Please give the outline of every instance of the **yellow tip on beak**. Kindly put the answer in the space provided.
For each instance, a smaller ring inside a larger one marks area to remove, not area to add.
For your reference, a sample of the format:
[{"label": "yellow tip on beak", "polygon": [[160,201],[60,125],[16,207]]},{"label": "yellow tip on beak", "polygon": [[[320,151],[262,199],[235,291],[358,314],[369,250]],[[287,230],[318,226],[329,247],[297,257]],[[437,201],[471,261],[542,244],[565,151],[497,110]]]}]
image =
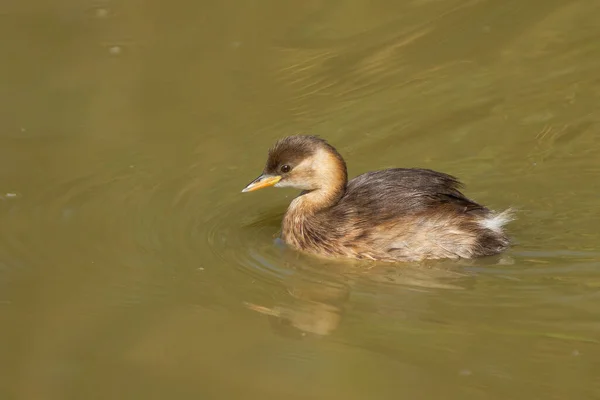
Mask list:
[{"label": "yellow tip on beak", "polygon": [[282,177],[280,176],[265,175],[261,175],[245,187],[241,192],[249,192],[273,186],[280,181]]}]

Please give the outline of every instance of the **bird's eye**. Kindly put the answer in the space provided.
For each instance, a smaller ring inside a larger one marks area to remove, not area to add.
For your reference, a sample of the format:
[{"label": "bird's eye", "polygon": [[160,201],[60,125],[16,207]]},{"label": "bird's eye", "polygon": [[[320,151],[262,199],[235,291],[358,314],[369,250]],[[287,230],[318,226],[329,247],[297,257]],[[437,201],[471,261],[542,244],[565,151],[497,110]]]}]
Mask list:
[{"label": "bird's eye", "polygon": [[287,165],[282,165],[280,169],[282,173],[288,173],[291,169],[291,167],[290,166],[286,164]]}]

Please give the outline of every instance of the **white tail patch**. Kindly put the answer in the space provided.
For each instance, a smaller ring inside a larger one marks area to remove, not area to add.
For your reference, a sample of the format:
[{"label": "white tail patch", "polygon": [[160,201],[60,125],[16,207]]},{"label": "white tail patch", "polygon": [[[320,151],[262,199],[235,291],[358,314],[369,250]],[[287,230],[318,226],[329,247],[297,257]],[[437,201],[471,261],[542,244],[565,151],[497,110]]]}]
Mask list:
[{"label": "white tail patch", "polygon": [[513,209],[508,209],[500,213],[494,213],[488,217],[480,220],[479,223],[484,228],[500,233],[502,232],[504,225],[505,225],[515,219]]}]

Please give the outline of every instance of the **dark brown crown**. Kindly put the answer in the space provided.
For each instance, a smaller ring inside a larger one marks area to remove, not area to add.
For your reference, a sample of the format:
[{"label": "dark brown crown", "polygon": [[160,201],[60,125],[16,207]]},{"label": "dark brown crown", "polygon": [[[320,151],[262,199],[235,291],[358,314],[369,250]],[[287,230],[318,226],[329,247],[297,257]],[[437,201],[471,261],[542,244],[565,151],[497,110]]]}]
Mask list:
[{"label": "dark brown crown", "polygon": [[293,168],[305,159],[315,154],[318,149],[324,149],[332,153],[340,162],[343,167],[344,175],[346,171],[346,166],[344,160],[334,147],[328,144],[325,140],[315,136],[309,135],[295,135],[283,138],[277,141],[269,151],[268,161],[264,171],[267,173],[278,173],[281,166],[285,164],[289,165]]}]

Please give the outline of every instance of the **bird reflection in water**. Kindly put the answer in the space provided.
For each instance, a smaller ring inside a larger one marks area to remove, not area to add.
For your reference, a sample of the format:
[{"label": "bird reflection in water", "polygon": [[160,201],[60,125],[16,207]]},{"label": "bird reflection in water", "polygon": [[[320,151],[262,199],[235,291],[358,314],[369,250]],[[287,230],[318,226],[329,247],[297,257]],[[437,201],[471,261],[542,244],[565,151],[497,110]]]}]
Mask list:
[{"label": "bird reflection in water", "polygon": [[251,310],[268,316],[270,324],[274,331],[282,336],[300,338],[310,335],[325,336],[330,334],[337,329],[342,319],[344,311],[344,304],[348,301],[350,293],[350,287],[344,283],[334,282],[317,282],[309,279],[297,278],[286,282],[287,291],[291,297],[291,301],[271,307],[245,302],[244,305]]},{"label": "bird reflection in water", "polygon": [[[402,268],[374,263],[369,266],[357,265],[352,268],[347,264],[340,267],[344,269],[344,274],[333,274],[334,266],[328,265],[331,269],[326,275],[321,267],[320,279],[308,278],[298,271],[283,282],[290,297],[288,301],[283,301],[273,306],[248,302],[243,303],[248,309],[267,316],[272,329],[278,334],[286,337],[303,338],[308,336],[319,337],[330,335],[339,327],[345,314],[352,290],[361,292],[375,290],[379,292],[389,292],[395,298],[399,296],[406,300],[410,297],[414,301],[425,301],[421,293],[434,290],[462,290],[473,281],[474,274],[467,266],[473,265],[471,260],[465,260],[464,264],[438,262],[434,265],[419,264],[414,266],[406,265]],[[391,316],[396,319],[406,317],[407,310],[395,301],[391,304],[387,304],[385,299],[374,305],[379,314]]]}]

